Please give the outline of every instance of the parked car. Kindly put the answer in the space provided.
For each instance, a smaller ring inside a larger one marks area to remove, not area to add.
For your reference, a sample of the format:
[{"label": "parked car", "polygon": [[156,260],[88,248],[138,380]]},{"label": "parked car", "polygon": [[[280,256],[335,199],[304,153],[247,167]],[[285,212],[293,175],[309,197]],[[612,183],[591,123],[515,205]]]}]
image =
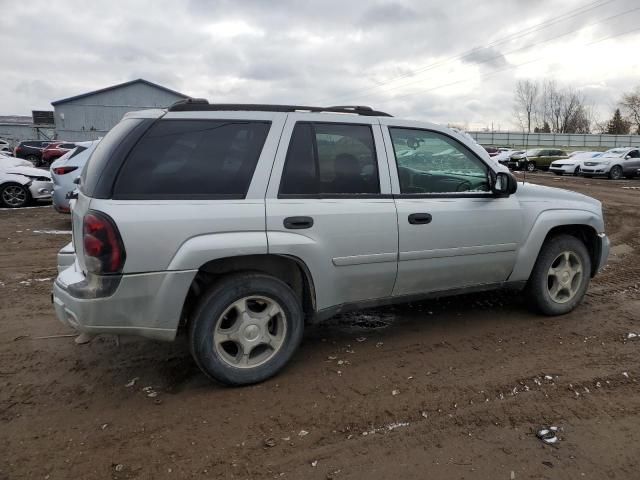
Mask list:
[{"label": "parked car", "polygon": [[584,151],[580,152],[572,152],[567,159],[557,160],[551,163],[549,170],[557,175],[562,175],[566,174],[573,175],[580,175],[584,162],[602,155],[602,152],[592,151],[594,152],[587,152]]},{"label": "parked car", "polygon": [[199,367],[211,378],[232,385],[256,383],[276,374],[289,361],[300,342],[306,321],[322,321],[340,312],[443,295],[505,287],[522,289],[531,305],[545,315],[562,315],[574,309],[583,298],[591,277],[605,265],[609,249],[600,202],[579,193],[526,183],[521,184],[472,140],[448,128],[430,123],[398,119],[365,107],[316,108],[276,105],[214,105],[193,98],[166,109],[128,113],[98,144],[81,176],[78,196],[72,208],[73,242],[60,251],[52,299],[59,320],[86,334],[135,334],[171,342],[179,331],[186,331],[191,351]]},{"label": "parked car", "polygon": [[33,141],[24,141],[19,143],[14,150],[14,156],[18,158],[22,158],[30,161],[34,166],[40,166],[43,149],[52,142],[50,141],[31,140]]},{"label": "parked car", "polygon": [[500,153],[500,149],[496,148],[498,147],[487,146],[483,146],[484,149],[486,150],[490,157],[494,157]]},{"label": "parked car", "polygon": [[567,154],[565,151],[556,149],[532,149],[526,151],[522,154],[512,156],[512,160],[515,161],[515,169],[520,170],[534,171],[538,169],[548,169],[551,163],[556,160],[563,158],[567,158]]},{"label": "parked car", "polygon": [[524,153],[524,150],[511,150],[507,149],[492,158],[497,161],[501,164],[509,168],[514,169],[517,164],[517,161],[511,159],[514,155],[518,155]]},{"label": "parked car", "polygon": [[78,142],[75,149],[69,151],[51,164],[50,170],[53,182],[53,207],[60,213],[70,213],[70,208],[68,194],[74,191],[77,186],[74,182],[79,176],[83,168],[99,141]]},{"label": "parked car", "polygon": [[[0,161],[0,206],[7,208],[17,208],[27,206],[33,200],[47,200],[51,198],[52,184],[49,172],[32,167],[16,165],[9,165]],[[15,159],[16,163],[24,160]]]},{"label": "parked car", "polygon": [[640,150],[636,147],[624,147],[620,148],[614,148],[606,151],[600,157],[590,160],[585,161],[582,169],[582,173],[585,177],[600,176],[605,175],[612,179],[631,178],[640,175]]},{"label": "parked car", "polygon": [[57,159],[63,155],[76,147],[76,143],[66,142],[52,142],[43,150],[42,154],[41,165],[37,166],[49,166]]},{"label": "parked car", "polygon": [[11,152],[11,149],[9,141],[1,139],[0,140],[0,152]]},{"label": "parked car", "polygon": [[32,163],[27,160],[17,158],[4,153],[0,153],[0,170],[4,169],[3,168],[20,166],[35,167]]}]

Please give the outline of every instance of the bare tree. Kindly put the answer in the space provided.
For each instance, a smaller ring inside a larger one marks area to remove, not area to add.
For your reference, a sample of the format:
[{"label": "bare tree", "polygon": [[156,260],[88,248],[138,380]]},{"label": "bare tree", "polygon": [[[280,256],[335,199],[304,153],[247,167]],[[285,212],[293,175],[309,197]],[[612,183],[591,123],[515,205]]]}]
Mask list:
[{"label": "bare tree", "polygon": [[637,134],[640,135],[640,85],[632,91],[623,94],[620,104],[624,112],[628,119],[634,126]]},{"label": "bare tree", "polygon": [[535,111],[537,112],[537,129],[540,131],[546,130],[545,125],[548,125],[551,132],[556,133],[589,133],[593,117],[592,110],[586,103],[584,95],[580,91],[570,87],[564,88],[560,88],[554,80],[547,80],[542,86],[540,97]]},{"label": "bare tree", "polygon": [[530,80],[519,80],[516,85],[515,96],[514,114],[522,129],[530,133],[535,114],[535,110],[538,103],[538,94],[539,88],[538,83]]}]

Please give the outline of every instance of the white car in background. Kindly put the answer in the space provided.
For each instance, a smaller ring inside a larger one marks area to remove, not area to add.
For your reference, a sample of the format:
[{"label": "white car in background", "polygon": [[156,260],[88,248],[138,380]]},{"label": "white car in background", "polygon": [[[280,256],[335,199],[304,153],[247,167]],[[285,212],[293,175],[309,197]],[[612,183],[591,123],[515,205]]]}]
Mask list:
[{"label": "white car in background", "polygon": [[51,198],[53,188],[50,173],[45,170],[38,169],[31,166],[23,166],[20,159],[10,159],[5,162],[3,158],[0,162],[0,207],[9,208],[20,208],[28,205],[34,200],[47,200]]},{"label": "white car in background", "polygon": [[11,149],[10,144],[8,141],[1,139],[0,140],[0,152],[11,152]]},{"label": "white car in background", "polygon": [[17,158],[5,153],[0,152],[0,170],[4,167],[14,167],[18,166],[35,167],[30,161],[23,159]]},{"label": "white car in background", "polygon": [[549,170],[557,175],[579,175],[581,172],[585,161],[601,156],[603,152],[591,151],[589,152],[581,151],[571,153],[568,158],[557,160],[551,163]]},{"label": "white car in background", "polygon": [[75,190],[77,186],[74,182],[77,177],[79,177],[82,170],[100,140],[80,142],[76,143],[76,148],[66,153],[51,164],[50,170],[53,183],[53,207],[60,213],[70,213],[70,202],[66,195]]}]

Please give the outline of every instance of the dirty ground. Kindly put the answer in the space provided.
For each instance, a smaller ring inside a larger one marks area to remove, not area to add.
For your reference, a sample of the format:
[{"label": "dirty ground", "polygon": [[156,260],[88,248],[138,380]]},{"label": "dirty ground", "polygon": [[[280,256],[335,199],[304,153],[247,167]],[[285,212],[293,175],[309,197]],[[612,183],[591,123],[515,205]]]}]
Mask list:
[{"label": "dirty ground", "polygon": [[[640,336],[640,310],[640,189],[640,181],[611,181],[533,174],[528,180],[587,193],[603,201],[608,231],[614,246],[608,267],[592,283],[588,296],[575,312],[560,318],[546,318],[527,312],[519,295],[509,292],[477,294],[362,312],[333,319],[325,325],[307,328],[303,344],[290,365],[279,376],[259,385],[234,390],[210,383],[191,361],[184,341],[168,344],[133,338],[100,337],[87,345],[75,345],[69,329],[56,320],[48,297],[55,274],[56,251],[70,240],[68,219],[48,207],[0,212],[0,479],[31,479],[288,478],[293,479],[482,478],[511,479],[556,478],[637,478],[640,465]],[[540,427],[557,426],[557,443],[547,446],[536,435]]]}]

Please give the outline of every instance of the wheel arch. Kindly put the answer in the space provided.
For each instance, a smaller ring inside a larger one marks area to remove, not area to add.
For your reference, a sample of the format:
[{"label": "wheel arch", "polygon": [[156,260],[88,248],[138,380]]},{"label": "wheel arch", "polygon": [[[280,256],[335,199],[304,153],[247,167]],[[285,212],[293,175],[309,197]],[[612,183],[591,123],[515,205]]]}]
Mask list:
[{"label": "wheel arch", "polygon": [[279,279],[290,286],[300,301],[306,317],[311,318],[316,310],[316,302],[315,287],[312,275],[306,263],[300,258],[288,255],[268,254],[249,254],[219,258],[206,262],[199,267],[189,289],[182,309],[181,322],[181,327],[186,326],[201,294],[207,290],[210,286],[220,281],[227,275],[242,272],[257,272],[269,275]]},{"label": "wheel arch", "polygon": [[534,265],[543,246],[548,239],[556,235],[567,234],[578,238],[585,243],[591,259],[591,277],[597,273],[602,247],[597,234],[603,230],[602,219],[593,212],[574,210],[566,211],[556,210],[544,212],[540,215],[518,251],[514,268],[508,280],[513,281],[524,281],[528,280]]}]

